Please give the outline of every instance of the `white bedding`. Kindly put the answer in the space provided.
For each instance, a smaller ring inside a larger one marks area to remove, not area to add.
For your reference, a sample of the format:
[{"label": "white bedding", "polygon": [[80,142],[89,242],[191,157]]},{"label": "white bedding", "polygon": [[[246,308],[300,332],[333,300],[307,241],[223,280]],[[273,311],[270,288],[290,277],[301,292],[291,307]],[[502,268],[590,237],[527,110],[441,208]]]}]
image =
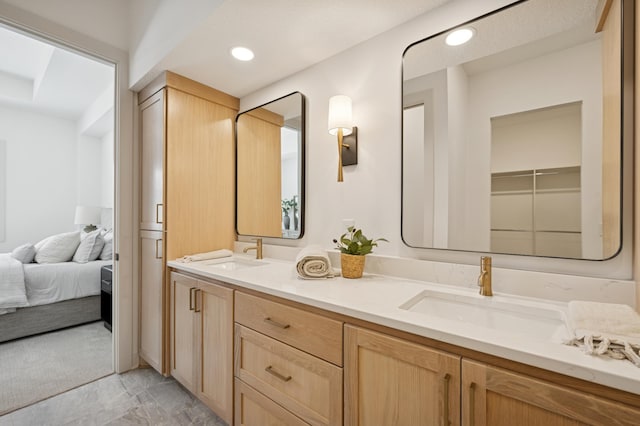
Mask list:
[{"label": "white bedding", "polygon": [[25,284],[23,272],[22,263],[12,257],[11,254],[0,254],[0,314],[11,312],[16,308],[20,307],[29,306],[26,296],[25,291]]},{"label": "white bedding", "polygon": [[111,260],[102,261],[98,260],[85,263],[68,262],[47,264],[23,264],[26,289],[29,307],[100,294],[100,267],[112,264]]}]

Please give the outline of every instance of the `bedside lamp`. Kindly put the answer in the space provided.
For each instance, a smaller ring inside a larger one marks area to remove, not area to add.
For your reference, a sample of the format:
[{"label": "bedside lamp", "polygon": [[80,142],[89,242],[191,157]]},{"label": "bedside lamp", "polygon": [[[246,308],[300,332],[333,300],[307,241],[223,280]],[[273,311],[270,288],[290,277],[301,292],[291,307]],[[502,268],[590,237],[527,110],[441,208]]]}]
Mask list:
[{"label": "bedside lamp", "polygon": [[101,217],[101,208],[97,207],[83,206],[77,206],[75,212],[75,218],[74,223],[77,225],[86,225],[83,230],[88,233],[96,230],[98,228],[94,224],[100,223]]},{"label": "bedside lamp", "polygon": [[[343,176],[342,167],[344,166],[357,164],[357,128],[352,126],[352,101],[348,96],[342,95],[337,95],[329,98],[328,130],[331,135],[337,135],[338,143],[338,182],[343,182]],[[354,135],[348,140],[348,144],[344,142],[344,136]]]}]

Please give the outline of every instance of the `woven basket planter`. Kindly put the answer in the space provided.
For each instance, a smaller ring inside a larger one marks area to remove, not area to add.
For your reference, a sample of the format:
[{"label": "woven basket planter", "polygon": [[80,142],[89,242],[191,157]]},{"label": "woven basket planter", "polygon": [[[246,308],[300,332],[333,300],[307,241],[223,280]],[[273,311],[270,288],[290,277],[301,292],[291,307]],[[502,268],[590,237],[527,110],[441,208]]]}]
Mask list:
[{"label": "woven basket planter", "polygon": [[342,276],[346,278],[362,278],[365,262],[365,255],[353,255],[341,253],[341,260]]}]

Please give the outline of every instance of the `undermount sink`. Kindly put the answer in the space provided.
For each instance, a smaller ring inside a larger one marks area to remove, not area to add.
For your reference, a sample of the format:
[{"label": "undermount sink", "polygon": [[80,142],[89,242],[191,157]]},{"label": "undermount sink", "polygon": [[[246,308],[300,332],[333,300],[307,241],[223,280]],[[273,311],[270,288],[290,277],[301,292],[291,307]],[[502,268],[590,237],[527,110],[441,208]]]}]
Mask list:
[{"label": "undermount sink", "polygon": [[560,308],[537,306],[540,304],[517,299],[512,300],[504,296],[487,297],[478,295],[451,293],[436,291],[424,290],[398,307],[409,311],[450,320],[459,321],[490,329],[525,335],[535,338],[549,339],[565,330],[565,318],[564,313]]},{"label": "undermount sink", "polygon": [[218,260],[205,263],[203,264],[209,267],[222,270],[231,271],[264,265],[264,262],[259,262],[254,260],[246,259],[232,258],[223,260],[219,259]]}]

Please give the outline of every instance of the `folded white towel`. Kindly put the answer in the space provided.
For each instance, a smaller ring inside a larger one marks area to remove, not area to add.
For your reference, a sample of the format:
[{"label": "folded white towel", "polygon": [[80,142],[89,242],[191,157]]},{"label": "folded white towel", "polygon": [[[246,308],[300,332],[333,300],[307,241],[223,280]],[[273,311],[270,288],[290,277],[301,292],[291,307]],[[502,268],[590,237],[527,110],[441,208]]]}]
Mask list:
[{"label": "folded white towel", "polygon": [[580,301],[572,301],[568,303],[567,326],[572,335],[570,339],[566,340],[565,344],[578,346],[590,355],[602,355],[617,359],[628,359],[640,368],[640,315],[627,305]]},{"label": "folded white towel", "polygon": [[222,249],[214,251],[183,256],[175,261],[186,263],[221,258],[228,257],[232,256],[233,252],[227,249]]},{"label": "folded white towel", "polygon": [[311,279],[330,278],[335,276],[328,256],[326,251],[318,245],[310,245],[300,251],[296,259],[296,269],[299,276],[305,279]]}]

